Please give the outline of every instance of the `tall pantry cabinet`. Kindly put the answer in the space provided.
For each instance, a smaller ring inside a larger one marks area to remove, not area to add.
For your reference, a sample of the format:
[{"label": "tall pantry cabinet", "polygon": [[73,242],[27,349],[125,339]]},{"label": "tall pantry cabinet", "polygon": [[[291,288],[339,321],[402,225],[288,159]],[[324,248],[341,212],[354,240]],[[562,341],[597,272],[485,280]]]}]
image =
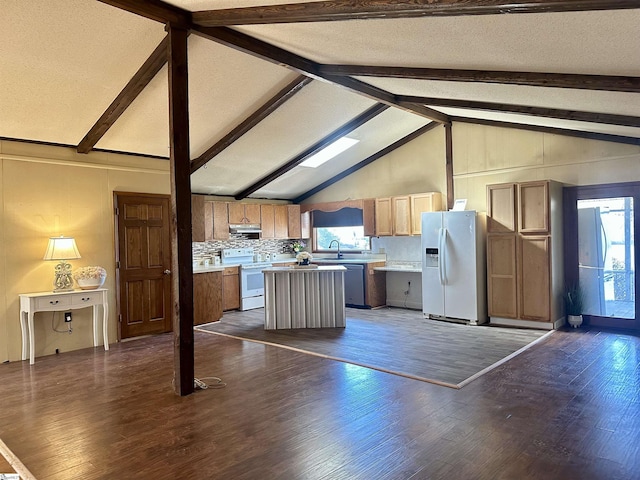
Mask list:
[{"label": "tall pantry cabinet", "polygon": [[564,322],[562,297],[564,281],[562,246],[562,185],[557,182],[546,180],[519,183],[496,184],[487,186],[487,241],[488,309],[491,323],[497,324],[551,329],[558,328]]}]

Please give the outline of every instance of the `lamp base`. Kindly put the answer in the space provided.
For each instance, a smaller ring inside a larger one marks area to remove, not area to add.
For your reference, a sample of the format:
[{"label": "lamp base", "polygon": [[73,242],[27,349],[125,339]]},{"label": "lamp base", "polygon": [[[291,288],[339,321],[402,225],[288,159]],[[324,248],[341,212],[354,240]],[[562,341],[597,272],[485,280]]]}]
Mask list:
[{"label": "lamp base", "polygon": [[53,293],[59,292],[72,291],[73,289],[73,280],[71,270],[71,266],[68,262],[61,261],[55,268],[54,288]]}]

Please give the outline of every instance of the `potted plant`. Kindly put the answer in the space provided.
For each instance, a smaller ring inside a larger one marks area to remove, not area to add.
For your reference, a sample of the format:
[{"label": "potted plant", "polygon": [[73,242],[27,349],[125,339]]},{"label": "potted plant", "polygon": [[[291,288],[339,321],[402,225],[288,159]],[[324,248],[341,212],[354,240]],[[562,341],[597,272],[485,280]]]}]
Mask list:
[{"label": "potted plant", "polygon": [[564,297],[568,323],[574,328],[579,327],[583,321],[582,312],[583,314],[584,295],[578,283],[576,283],[566,289]]}]

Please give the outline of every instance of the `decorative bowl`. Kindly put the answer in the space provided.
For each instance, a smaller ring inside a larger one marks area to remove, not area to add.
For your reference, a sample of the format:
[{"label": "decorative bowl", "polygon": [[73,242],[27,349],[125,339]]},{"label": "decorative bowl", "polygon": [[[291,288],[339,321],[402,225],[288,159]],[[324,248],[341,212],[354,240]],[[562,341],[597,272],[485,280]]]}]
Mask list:
[{"label": "decorative bowl", "polygon": [[77,279],[76,281],[81,290],[86,290],[97,289],[103,285],[106,278],[106,277],[93,278],[81,279]]},{"label": "decorative bowl", "polygon": [[83,290],[88,290],[100,288],[104,283],[106,278],[106,271],[104,268],[95,266],[91,266],[87,267],[81,267],[74,271],[73,276],[79,288]]}]

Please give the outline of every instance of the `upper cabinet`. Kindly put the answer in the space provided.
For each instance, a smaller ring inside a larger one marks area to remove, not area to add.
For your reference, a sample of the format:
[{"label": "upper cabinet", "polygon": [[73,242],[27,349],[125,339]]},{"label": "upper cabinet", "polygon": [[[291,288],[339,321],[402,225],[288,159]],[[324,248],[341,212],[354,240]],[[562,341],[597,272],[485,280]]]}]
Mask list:
[{"label": "upper cabinet", "polygon": [[227,203],[218,201],[214,202],[204,202],[209,205],[209,210],[205,209],[205,218],[209,215],[211,219],[213,234],[213,239],[218,240],[229,240],[229,227]]},{"label": "upper cabinet", "polygon": [[514,233],[516,230],[516,205],[515,201],[516,195],[516,184],[499,184],[497,185],[487,185],[487,233]]},{"label": "upper cabinet", "polygon": [[225,240],[229,238],[228,216],[227,205],[225,202],[213,202],[206,200],[206,196],[202,195],[192,195],[192,242],[200,242],[216,240]]},{"label": "upper cabinet", "polygon": [[191,198],[192,228],[192,242],[202,242],[206,241],[205,234],[205,203],[203,195],[192,195]]},{"label": "upper cabinet", "polygon": [[518,183],[518,227],[520,233],[545,234],[550,232],[550,217],[549,182],[545,181]]},{"label": "upper cabinet", "polygon": [[399,236],[407,236],[411,234],[412,215],[411,206],[411,201],[409,196],[398,196],[392,198],[393,234]]},{"label": "upper cabinet", "polygon": [[550,233],[550,219],[549,181],[534,181],[530,182],[487,185],[487,214],[488,220],[487,233],[505,233],[546,234]]},{"label": "upper cabinet", "polygon": [[266,239],[271,239],[275,238],[274,221],[274,205],[270,204],[260,204],[261,212],[261,238]]},{"label": "upper cabinet", "polygon": [[413,194],[409,195],[375,199],[375,216],[376,220],[375,227],[376,236],[390,236],[421,235],[421,214],[425,212],[442,211],[442,195],[437,192],[428,192],[430,193]]},{"label": "upper cabinet", "polygon": [[411,234],[414,235],[421,235],[422,231],[421,226],[421,214],[424,212],[430,212],[441,211],[443,206],[442,198],[442,194],[438,192],[428,192],[430,193],[414,194],[409,196],[411,204],[411,212],[416,212],[412,215]]},{"label": "upper cabinet", "polygon": [[389,236],[393,235],[393,218],[391,197],[387,198],[375,198],[375,236]]},{"label": "upper cabinet", "polygon": [[274,237],[282,239],[288,238],[288,212],[287,205],[274,205]]},{"label": "upper cabinet", "polygon": [[261,204],[253,203],[229,202],[228,205],[228,222],[231,224],[261,224]]},{"label": "upper cabinet", "polygon": [[287,205],[288,221],[288,238],[297,239],[304,238],[302,237],[301,218],[301,212],[300,205]]}]

